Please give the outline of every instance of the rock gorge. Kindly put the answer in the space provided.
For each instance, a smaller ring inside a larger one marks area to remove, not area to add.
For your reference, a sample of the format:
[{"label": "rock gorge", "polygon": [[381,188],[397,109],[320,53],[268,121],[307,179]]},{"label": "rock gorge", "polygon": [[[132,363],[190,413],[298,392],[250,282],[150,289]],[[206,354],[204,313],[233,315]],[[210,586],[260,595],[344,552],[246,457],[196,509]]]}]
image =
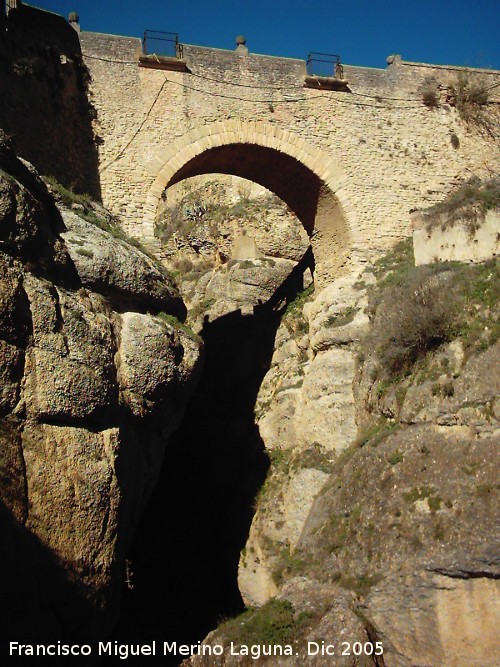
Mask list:
[{"label": "rock gorge", "polygon": [[[157,71],[143,72],[127,60],[114,92],[99,54],[129,59],[137,40],[89,33],[80,37],[93,56],[94,86],[73,34],[53,52],[44,47],[35,64],[12,58],[15,30],[0,45],[0,76],[13,95],[0,101],[0,157],[0,472],[1,656],[9,640],[36,643],[194,644],[200,648],[184,665],[255,665],[241,646],[292,647],[292,656],[263,655],[256,664],[403,667],[496,667],[500,660],[497,632],[499,624],[499,261],[498,100],[481,112],[479,125],[461,118],[444,83],[423,79],[416,64],[393,62],[388,73],[346,68],[370,92],[418,91],[435,84],[436,110],[419,103],[421,127],[405,126],[403,107],[375,114],[336,107],[334,97],[321,100],[353,131],[343,132],[320,113],[281,111],[267,122],[268,108],[241,122],[186,93],[187,107],[160,114],[138,139],[140,159],[115,126],[130,134],[142,109],[139,92],[127,112],[131,89],[156,96]],[[194,62],[233,72],[240,64],[232,54],[188,46]],[[301,61],[280,59],[280,72],[311,103],[300,79]],[[127,659],[137,665],[178,665],[186,655],[161,655]],[[161,134],[172,138],[172,147],[157,154],[153,186],[147,164]],[[87,660],[59,659],[59,664],[122,664],[121,657],[94,655]],[[30,95],[52,105],[61,127],[48,115],[28,110]],[[272,183],[311,223],[307,231],[290,207],[260,183]],[[348,167],[341,175],[323,145],[338,148]],[[266,77],[263,56],[250,56],[254,76]],[[357,155],[362,175],[351,200],[346,183],[357,170]],[[371,191],[367,176],[379,168],[380,155],[386,163]],[[329,174],[327,193],[312,166]],[[358,206],[360,226],[346,222]],[[317,261],[328,266],[318,281]],[[404,171],[400,192],[391,189]],[[184,157],[177,170],[176,145]],[[321,649],[334,643],[335,657]],[[59,55],[76,49],[66,63]],[[425,65],[426,76],[440,71]]]},{"label": "rock gorge", "polygon": [[[2,630],[9,635],[21,632],[33,642],[53,639],[90,642],[108,637],[123,643],[159,642],[197,643],[221,619],[251,609],[208,636],[208,644],[292,645],[297,657],[261,657],[273,664],[329,664],[326,655],[306,656],[304,647],[336,637],[350,646],[384,646],[378,665],[495,665],[499,554],[495,540],[498,455],[498,268],[496,263],[414,265],[410,240],[370,266],[353,270],[317,293],[313,291],[313,257],[307,249],[299,261],[267,255],[222,261],[209,245],[200,254],[199,237],[207,220],[163,266],[136,246],[101,206],[40,178],[33,167],[16,157],[5,138],[2,143],[2,519],[3,605],[10,615]],[[183,322],[187,311],[170,273],[179,277],[197,335]],[[436,327],[426,299],[435,302],[452,329]],[[351,653],[333,664],[373,664],[373,657]],[[256,197],[240,220],[270,202]],[[443,292],[457,299],[457,311],[447,312]],[[225,656],[220,664],[246,664],[245,656]],[[198,655],[190,664],[219,664],[216,659]],[[283,209],[293,239],[298,222]]]}]

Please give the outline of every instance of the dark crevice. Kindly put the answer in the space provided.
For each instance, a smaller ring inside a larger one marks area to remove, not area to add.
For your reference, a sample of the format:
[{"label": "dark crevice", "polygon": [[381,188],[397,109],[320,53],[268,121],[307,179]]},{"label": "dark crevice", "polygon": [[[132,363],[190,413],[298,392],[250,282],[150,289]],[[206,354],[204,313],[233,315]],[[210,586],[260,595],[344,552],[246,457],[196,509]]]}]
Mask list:
[{"label": "dark crevice", "polygon": [[[237,583],[239,554],[246,542],[254,512],[255,497],[265,478],[269,467],[269,460],[254,417],[254,407],[261,382],[270,366],[277,329],[286,306],[303,289],[303,272],[314,265],[310,249],[299,264],[267,303],[256,306],[252,315],[243,315],[238,310],[211,322],[206,319],[201,333],[205,347],[205,361],[202,375],[178,431],[169,439],[160,478],[144,515],[128,557],[131,564],[133,590],[124,586],[120,620],[112,639],[126,644],[175,641],[179,644],[192,644],[202,640],[223,618],[233,616],[245,609]],[[150,664],[177,665],[177,658],[159,657],[147,659]],[[104,664],[119,663],[119,658],[104,659]]]},{"label": "dark crevice", "polygon": [[[479,570],[469,571],[464,569],[454,570],[444,568],[434,567],[429,570],[429,571],[454,579],[460,579],[464,580],[484,578],[496,580],[500,579],[500,573],[488,570]],[[443,587],[443,590],[450,590],[448,589]],[[432,586],[432,588],[437,588],[436,586]]]}]

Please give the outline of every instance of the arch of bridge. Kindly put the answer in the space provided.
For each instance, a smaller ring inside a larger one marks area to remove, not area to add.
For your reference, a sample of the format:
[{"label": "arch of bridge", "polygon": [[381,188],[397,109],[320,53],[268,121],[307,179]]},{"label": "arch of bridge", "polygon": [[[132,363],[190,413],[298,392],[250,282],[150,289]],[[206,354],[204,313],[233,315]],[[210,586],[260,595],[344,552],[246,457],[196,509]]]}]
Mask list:
[{"label": "arch of bridge", "polygon": [[154,225],[159,199],[166,188],[186,178],[206,173],[224,173],[239,176],[259,183],[279,196],[296,214],[311,237],[317,268],[317,275],[332,277],[338,267],[346,262],[359,237],[353,205],[350,201],[347,178],[335,161],[320,149],[305,142],[299,135],[264,122],[246,122],[230,119],[193,129],[164,148],[148,166],[148,170],[155,178],[145,201],[143,225],[143,238],[153,241]]}]

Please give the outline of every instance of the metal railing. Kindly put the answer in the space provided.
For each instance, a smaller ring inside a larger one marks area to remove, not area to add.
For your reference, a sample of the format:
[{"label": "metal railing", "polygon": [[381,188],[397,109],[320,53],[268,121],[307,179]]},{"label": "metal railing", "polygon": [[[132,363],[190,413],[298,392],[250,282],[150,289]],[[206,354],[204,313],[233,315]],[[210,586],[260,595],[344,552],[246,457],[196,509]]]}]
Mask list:
[{"label": "metal railing", "polygon": [[306,64],[308,76],[312,76],[335,77],[333,78],[343,79],[343,67],[341,63],[340,56],[335,54],[330,54],[310,52]]},{"label": "metal railing", "polygon": [[17,9],[19,4],[18,0],[0,0],[1,4],[3,5],[2,9],[5,16],[8,16],[10,12],[14,9]]},{"label": "metal railing", "polygon": [[183,49],[182,44],[179,43],[178,33],[158,31],[149,30],[145,30],[142,42],[143,48],[143,53],[146,55],[156,54],[155,55],[182,59],[183,55]]}]

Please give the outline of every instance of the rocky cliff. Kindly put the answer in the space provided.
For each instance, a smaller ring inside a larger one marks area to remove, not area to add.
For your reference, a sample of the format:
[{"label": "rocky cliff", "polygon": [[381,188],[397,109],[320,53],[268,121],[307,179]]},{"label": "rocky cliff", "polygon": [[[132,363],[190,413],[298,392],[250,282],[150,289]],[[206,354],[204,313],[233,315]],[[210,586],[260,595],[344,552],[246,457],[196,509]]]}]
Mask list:
[{"label": "rocky cliff", "polygon": [[76,197],[56,184],[48,188],[30,165],[17,158],[4,135],[0,145],[0,476],[2,538],[0,545],[2,581],[2,636],[30,641],[64,640],[77,642],[106,638],[116,619],[118,588],[126,576],[125,554],[158,474],[168,438],[179,422],[200,368],[200,340],[181,323],[186,311],[175,284],[163,267],[128,240],[106,211],[83,197]]},{"label": "rocky cliff", "polygon": [[[415,267],[409,239],[374,265],[339,278],[318,294],[307,291],[288,306],[277,331],[271,365],[261,384],[255,407],[257,425],[272,462],[268,476],[255,501],[256,512],[239,565],[239,586],[249,610],[211,633],[204,644],[226,646],[223,657],[197,654],[188,665],[251,665],[243,646],[268,646],[269,654],[260,658],[263,664],[441,666],[498,665],[499,658],[497,638],[499,589],[498,532],[499,356],[499,265],[495,260],[475,265],[447,263]],[[292,656],[275,655],[273,647],[291,645]],[[326,644],[335,644],[335,657],[321,651]]]}]

